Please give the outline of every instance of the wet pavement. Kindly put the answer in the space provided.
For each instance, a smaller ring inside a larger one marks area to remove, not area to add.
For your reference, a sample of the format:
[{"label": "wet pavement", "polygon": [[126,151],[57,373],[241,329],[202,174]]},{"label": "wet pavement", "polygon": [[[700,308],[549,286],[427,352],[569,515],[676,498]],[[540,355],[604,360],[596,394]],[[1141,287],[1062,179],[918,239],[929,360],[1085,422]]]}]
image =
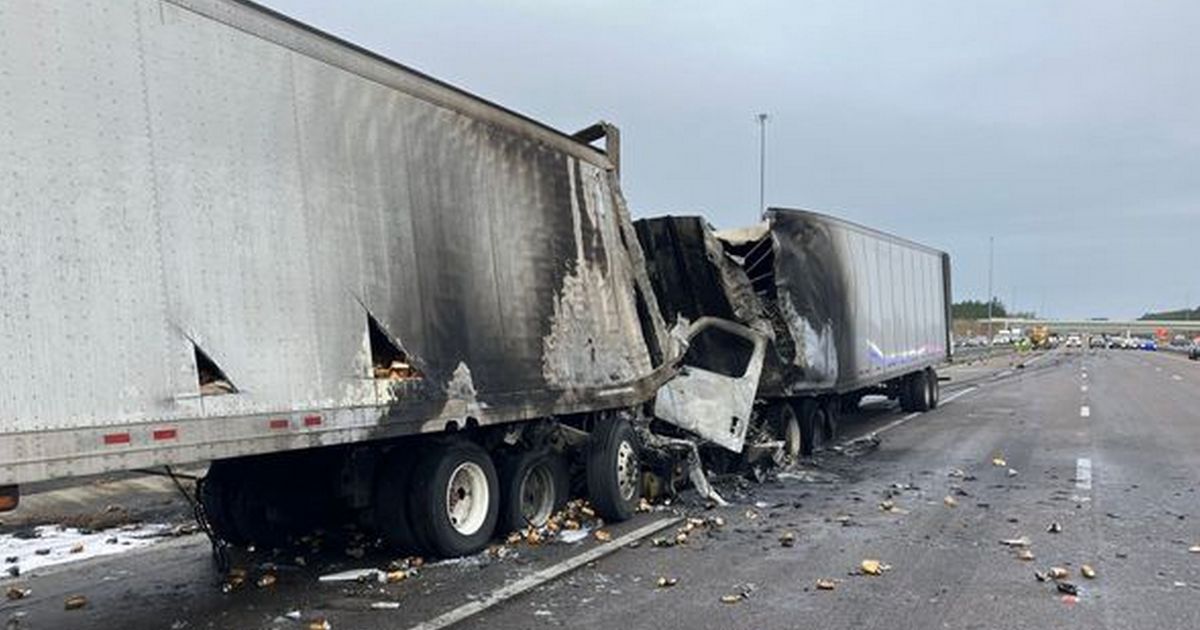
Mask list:
[{"label": "wet pavement", "polygon": [[[1115,351],[1060,351],[1035,357],[1005,356],[953,368],[943,391],[944,405],[926,414],[906,414],[875,400],[845,423],[845,448],[826,450],[808,464],[758,483],[725,478],[717,487],[733,505],[714,509],[686,500],[605,529],[608,543],[590,532],[577,542],[505,545],[477,557],[425,565],[399,583],[319,582],[320,575],[363,567],[385,569],[395,559],[379,551],[353,558],[342,541],[318,551],[239,554],[234,563],[247,573],[242,586],[224,594],[205,539],[197,535],[173,537],[120,554],[61,564],[3,581],[3,588],[28,588],[25,598],[0,603],[0,619],[13,628],[304,628],[324,622],[333,628],[437,627],[450,620],[465,628],[631,627],[891,628],[1200,628],[1200,554],[1188,550],[1200,542],[1200,455],[1200,365],[1169,354]],[[150,511],[169,524],[186,520],[186,504],[151,492],[153,502],[174,500],[175,511]],[[685,518],[626,546],[620,537],[677,516]],[[1034,577],[1053,568],[1065,569],[1064,586]],[[88,603],[78,610],[63,610],[71,595],[84,595]],[[126,487],[132,506],[144,495]],[[1093,579],[1080,574],[1084,563],[1094,568]],[[53,512],[53,492],[40,505]],[[877,432],[879,444],[861,438]],[[264,574],[275,582],[256,586]]]}]

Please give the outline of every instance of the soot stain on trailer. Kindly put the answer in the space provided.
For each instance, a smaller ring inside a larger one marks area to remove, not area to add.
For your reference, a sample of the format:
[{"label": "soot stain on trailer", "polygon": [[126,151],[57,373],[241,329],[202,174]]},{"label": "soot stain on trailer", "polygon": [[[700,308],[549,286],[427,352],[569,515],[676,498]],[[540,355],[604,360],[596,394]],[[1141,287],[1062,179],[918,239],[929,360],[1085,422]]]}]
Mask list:
[{"label": "soot stain on trailer", "polygon": [[847,307],[847,284],[844,269],[828,226],[811,220],[799,213],[774,210],[767,213],[776,252],[776,283],[779,294],[779,307],[796,348],[791,362],[802,370],[798,380],[790,389],[834,386],[841,371],[854,375],[853,340],[850,334],[854,329]]}]

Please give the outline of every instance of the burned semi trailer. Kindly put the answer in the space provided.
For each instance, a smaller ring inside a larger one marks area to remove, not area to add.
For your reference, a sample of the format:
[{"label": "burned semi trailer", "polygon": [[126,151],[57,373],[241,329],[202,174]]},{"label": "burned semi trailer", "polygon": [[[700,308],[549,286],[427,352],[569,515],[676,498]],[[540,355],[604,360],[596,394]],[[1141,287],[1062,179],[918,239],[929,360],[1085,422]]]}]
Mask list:
[{"label": "burned semi trailer", "polygon": [[[905,410],[925,410],[937,406],[939,393],[936,367],[950,358],[950,286],[948,254],[915,243],[815,212],[771,208],[760,224],[742,229],[715,231],[700,217],[667,217],[639,220],[635,224],[658,305],[666,322],[716,316],[738,322],[769,340],[760,368],[746,339],[710,331],[693,340],[682,363],[695,371],[758,376],[755,409],[743,444],[717,438],[714,443],[752,456],[783,441],[786,456],[795,457],[836,436],[838,413],[856,405],[866,394],[882,394],[898,399]],[[656,401],[655,415],[713,436],[728,426],[706,426],[714,420],[688,419],[680,404],[696,405],[694,396],[703,396],[703,388],[674,397],[662,395],[679,389],[687,376],[665,386]]]}]

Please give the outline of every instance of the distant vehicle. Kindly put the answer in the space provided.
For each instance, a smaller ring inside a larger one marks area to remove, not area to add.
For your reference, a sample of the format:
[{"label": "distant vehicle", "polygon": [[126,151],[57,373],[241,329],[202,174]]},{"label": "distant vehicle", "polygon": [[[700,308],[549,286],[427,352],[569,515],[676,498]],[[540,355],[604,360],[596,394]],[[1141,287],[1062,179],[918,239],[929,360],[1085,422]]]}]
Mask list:
[{"label": "distant vehicle", "polygon": [[1089,337],[1089,343],[1088,341],[1089,348],[1099,348],[1103,349],[1109,347],[1108,342],[1106,338],[1102,336],[1098,336],[1094,335]]},{"label": "distant vehicle", "polygon": [[1200,339],[1192,341],[1188,351],[1188,358],[1191,360],[1200,360]]},{"label": "distant vehicle", "polygon": [[1074,347],[1082,347],[1082,342],[1081,337],[1077,334],[1072,334],[1067,337],[1065,344],[1067,348]]}]

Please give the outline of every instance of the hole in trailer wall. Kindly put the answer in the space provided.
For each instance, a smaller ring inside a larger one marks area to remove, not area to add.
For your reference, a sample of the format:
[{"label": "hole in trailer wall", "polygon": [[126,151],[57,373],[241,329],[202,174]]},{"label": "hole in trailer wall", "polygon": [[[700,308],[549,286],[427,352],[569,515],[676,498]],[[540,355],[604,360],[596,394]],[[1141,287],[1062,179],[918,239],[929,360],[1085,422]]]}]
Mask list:
[{"label": "hole in trailer wall", "polygon": [[367,318],[368,333],[372,364],[371,368],[373,378],[380,380],[411,380],[423,378],[422,374],[412,365],[407,354],[400,347],[387,333],[376,319],[368,313]]},{"label": "hole in trailer wall", "polygon": [[197,373],[199,391],[201,395],[220,395],[237,393],[238,389],[216,362],[197,345],[193,344],[195,362]]}]

